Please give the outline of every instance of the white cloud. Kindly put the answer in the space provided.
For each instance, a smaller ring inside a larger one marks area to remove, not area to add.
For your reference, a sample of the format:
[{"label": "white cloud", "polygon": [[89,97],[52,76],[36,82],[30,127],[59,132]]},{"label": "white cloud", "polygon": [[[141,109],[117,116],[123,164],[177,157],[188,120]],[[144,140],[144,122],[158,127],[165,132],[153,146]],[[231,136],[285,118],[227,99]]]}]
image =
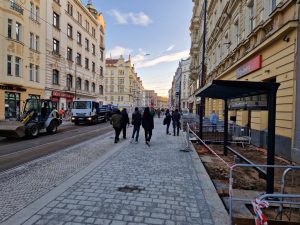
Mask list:
[{"label": "white cloud", "polygon": [[109,14],[115,18],[118,24],[131,24],[143,26],[147,26],[151,23],[153,22],[148,15],[143,12],[135,13],[132,12],[124,13],[118,10],[114,9],[110,11]]},{"label": "white cloud", "polygon": [[189,50],[185,50],[183,51],[182,51],[166,55],[162,56],[149,60],[144,60],[137,63],[136,67],[138,68],[142,68],[155,66],[162,63],[169,62],[173,62],[181,59],[184,58],[188,57],[190,52]]},{"label": "white cloud", "polygon": [[132,49],[121,47],[123,46],[117,46],[112,49],[108,51],[107,50],[106,58],[111,58],[109,57],[115,58],[119,58],[120,56],[121,55],[125,57],[126,56],[130,54],[131,54],[132,50]]},{"label": "white cloud", "polygon": [[174,50],[175,45],[170,45],[166,50],[167,52],[172,50],[173,48]]}]

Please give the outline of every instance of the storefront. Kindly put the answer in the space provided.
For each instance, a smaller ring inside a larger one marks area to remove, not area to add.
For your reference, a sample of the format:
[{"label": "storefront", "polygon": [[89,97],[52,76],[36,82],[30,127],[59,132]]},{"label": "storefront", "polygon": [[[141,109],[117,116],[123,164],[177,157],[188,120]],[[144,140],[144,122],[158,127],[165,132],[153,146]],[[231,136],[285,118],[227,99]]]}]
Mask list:
[{"label": "storefront", "polygon": [[15,120],[19,117],[22,112],[23,107],[25,102],[27,98],[40,99],[42,95],[43,96],[44,91],[42,90],[30,88],[26,88],[21,86],[14,85],[0,84],[0,120]]},{"label": "storefront", "polygon": [[72,108],[72,104],[74,97],[74,95],[73,94],[57,91],[52,91],[51,100],[53,101],[53,105],[57,110],[61,109],[65,109]]}]

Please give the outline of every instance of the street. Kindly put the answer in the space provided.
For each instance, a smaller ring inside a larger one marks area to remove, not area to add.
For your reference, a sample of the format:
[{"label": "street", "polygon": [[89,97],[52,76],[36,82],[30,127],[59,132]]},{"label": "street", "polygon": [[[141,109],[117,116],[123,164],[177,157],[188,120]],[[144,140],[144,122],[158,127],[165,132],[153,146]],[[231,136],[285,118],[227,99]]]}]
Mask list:
[{"label": "street", "polygon": [[4,139],[0,140],[0,172],[14,167],[21,164],[46,155],[77,144],[93,138],[106,133],[112,130],[110,123],[101,123],[97,125],[90,126],[86,125],[76,126],[70,123],[66,123],[59,127],[57,134],[53,135],[41,134],[38,138],[34,139]]}]

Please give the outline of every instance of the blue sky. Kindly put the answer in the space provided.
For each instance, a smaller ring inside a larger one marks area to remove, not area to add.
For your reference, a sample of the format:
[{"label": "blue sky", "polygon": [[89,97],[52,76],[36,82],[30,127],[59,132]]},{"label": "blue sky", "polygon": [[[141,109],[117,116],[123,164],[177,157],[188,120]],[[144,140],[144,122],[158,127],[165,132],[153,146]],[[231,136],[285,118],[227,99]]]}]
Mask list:
[{"label": "blue sky", "polygon": [[[181,58],[187,58],[189,54],[190,43],[189,28],[193,5],[192,0],[94,0],[93,2],[97,9],[103,13],[107,23],[106,50],[107,56],[112,55],[115,59],[122,53],[126,59],[130,55],[135,64],[137,73],[142,78],[145,89],[154,89],[161,95],[167,96],[168,90],[171,86],[172,78],[176,70],[178,63]],[[87,4],[87,0],[83,1]]]}]

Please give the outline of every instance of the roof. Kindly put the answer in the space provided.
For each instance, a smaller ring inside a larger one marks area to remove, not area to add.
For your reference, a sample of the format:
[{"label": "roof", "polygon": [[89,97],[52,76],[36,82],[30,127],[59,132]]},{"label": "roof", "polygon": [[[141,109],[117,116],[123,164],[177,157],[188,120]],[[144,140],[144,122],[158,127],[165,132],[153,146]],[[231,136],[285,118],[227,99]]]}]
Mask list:
[{"label": "roof", "polygon": [[213,81],[209,83],[198,91],[196,94],[197,97],[207,97],[215,99],[232,99],[245,97],[258,95],[265,94],[269,94],[271,90],[275,91],[277,90],[280,84],[272,82],[260,82],[240,81],[218,80],[213,80]]},{"label": "roof", "polygon": [[106,59],[106,64],[116,64],[118,61],[118,59]]}]

